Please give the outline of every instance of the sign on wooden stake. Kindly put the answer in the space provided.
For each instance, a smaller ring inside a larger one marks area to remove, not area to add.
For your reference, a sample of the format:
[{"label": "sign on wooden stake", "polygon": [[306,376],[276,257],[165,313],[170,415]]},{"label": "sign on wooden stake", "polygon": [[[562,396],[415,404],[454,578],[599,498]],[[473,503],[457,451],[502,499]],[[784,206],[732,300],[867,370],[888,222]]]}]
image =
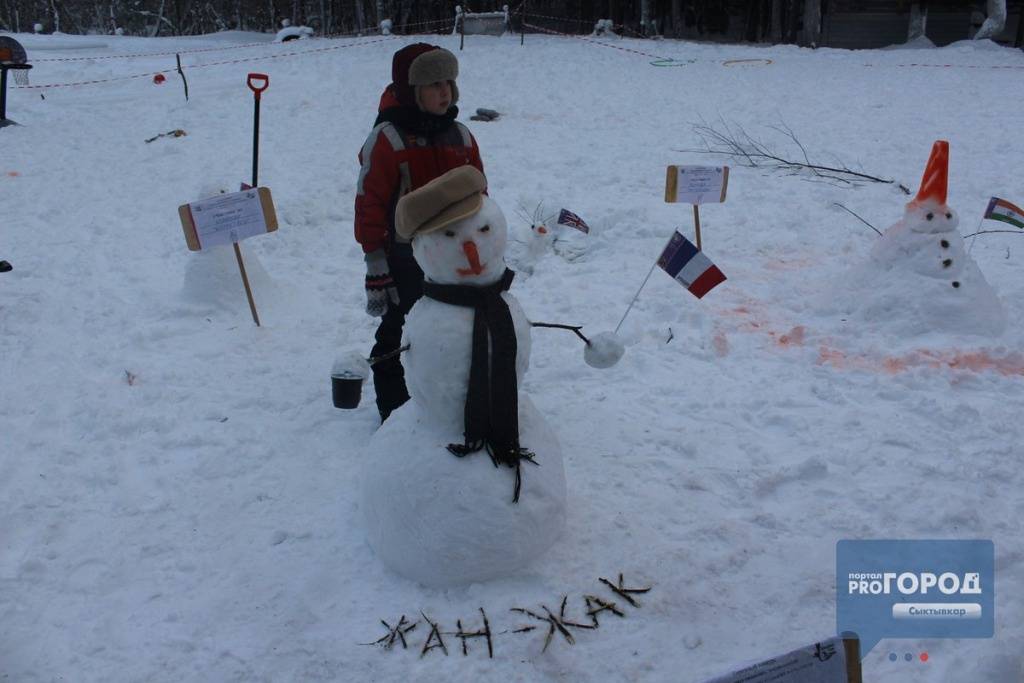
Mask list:
[{"label": "sign on wooden stake", "polygon": [[223,194],[188,204],[179,207],[179,214],[188,247],[192,252],[218,245],[228,245],[256,235],[276,231],[278,227],[276,214],[269,188],[261,187],[232,193]]},{"label": "sign on wooden stake", "polygon": [[696,243],[698,249],[702,249],[699,211],[698,206],[703,203],[720,203],[725,202],[729,175],[729,166],[717,167],[682,165],[668,165],[666,175],[665,201],[669,203],[689,203],[693,205]]},{"label": "sign on wooden stake", "polygon": [[239,192],[224,194],[180,206],[179,214],[188,248],[193,251],[200,251],[214,246],[232,244],[254,322],[259,327],[260,323],[238,242],[249,237],[275,231],[279,228],[269,187],[245,188]]}]

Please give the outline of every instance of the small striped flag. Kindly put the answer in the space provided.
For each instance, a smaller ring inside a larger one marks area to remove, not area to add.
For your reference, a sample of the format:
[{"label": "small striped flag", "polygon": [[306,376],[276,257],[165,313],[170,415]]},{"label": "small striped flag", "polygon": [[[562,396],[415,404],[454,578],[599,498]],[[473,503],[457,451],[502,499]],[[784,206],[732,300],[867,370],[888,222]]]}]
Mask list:
[{"label": "small striped flag", "polygon": [[1024,210],[1013,204],[1003,199],[992,197],[985,213],[984,218],[1002,221],[1018,228],[1024,229]]},{"label": "small striped flag", "polygon": [[565,225],[579,230],[584,233],[589,233],[590,228],[579,216],[574,213],[563,208],[560,212],[557,221],[558,224]]},{"label": "small striped flag", "polygon": [[692,243],[677,231],[672,236],[656,264],[682,284],[699,299],[707,293],[727,278],[712,261]]}]

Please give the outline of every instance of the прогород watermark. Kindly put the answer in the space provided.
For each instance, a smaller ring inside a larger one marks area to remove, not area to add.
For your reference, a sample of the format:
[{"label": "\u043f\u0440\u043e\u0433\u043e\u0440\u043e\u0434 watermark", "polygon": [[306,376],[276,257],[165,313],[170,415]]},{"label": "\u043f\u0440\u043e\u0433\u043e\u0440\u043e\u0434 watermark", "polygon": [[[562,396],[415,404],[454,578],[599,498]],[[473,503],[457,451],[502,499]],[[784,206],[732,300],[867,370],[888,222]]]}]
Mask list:
[{"label": "\u043f\u0440\u043e\u0433\u043e\u0440\u043e\u0434 watermark", "polygon": [[994,543],[989,540],[950,541],[930,540],[841,540],[836,544],[837,632],[854,632],[860,640],[862,658],[883,638],[991,638],[994,634]]}]

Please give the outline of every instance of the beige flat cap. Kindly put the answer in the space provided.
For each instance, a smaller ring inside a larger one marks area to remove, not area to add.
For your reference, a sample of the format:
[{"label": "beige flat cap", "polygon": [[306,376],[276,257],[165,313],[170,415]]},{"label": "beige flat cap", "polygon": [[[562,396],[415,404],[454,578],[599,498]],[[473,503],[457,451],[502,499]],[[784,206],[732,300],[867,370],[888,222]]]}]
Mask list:
[{"label": "beige flat cap", "polygon": [[449,171],[419,188],[403,196],[397,203],[395,215],[396,231],[401,238],[410,241],[415,234],[432,232],[470,216],[479,211],[483,203],[483,193],[487,186],[486,179],[482,172],[472,165],[464,165]]}]

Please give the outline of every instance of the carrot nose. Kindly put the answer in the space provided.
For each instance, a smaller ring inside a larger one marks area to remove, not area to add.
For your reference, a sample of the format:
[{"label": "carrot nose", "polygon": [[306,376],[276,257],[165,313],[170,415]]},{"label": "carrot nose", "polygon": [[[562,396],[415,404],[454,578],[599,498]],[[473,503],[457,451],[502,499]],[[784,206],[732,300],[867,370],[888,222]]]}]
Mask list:
[{"label": "carrot nose", "polygon": [[462,276],[475,275],[480,275],[483,271],[483,267],[480,263],[478,250],[474,242],[468,241],[463,243],[463,249],[470,266],[468,269],[461,268],[457,269],[457,273]]},{"label": "carrot nose", "polygon": [[547,228],[543,225],[541,225],[537,227],[537,232],[540,234],[547,234]]}]

